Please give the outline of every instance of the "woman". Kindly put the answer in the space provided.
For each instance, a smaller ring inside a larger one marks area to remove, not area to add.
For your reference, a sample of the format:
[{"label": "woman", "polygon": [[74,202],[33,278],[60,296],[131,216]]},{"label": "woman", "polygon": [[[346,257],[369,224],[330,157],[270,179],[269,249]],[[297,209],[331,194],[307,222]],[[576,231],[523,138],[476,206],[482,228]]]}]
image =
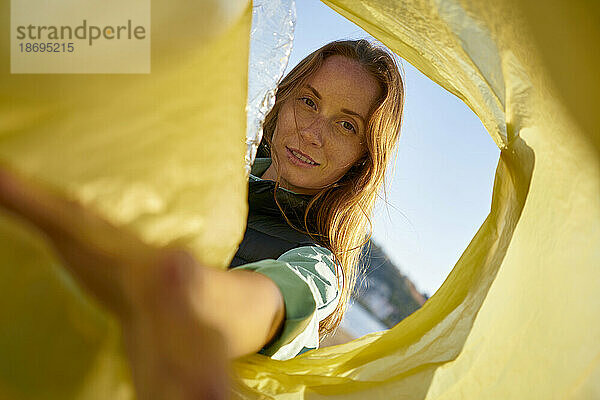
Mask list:
[{"label": "woman", "polygon": [[[385,169],[399,136],[403,101],[402,81],[393,57],[364,40],[333,42],[314,52],[298,64],[280,84],[275,105],[264,123],[265,146],[273,159],[259,159],[255,164],[249,190],[250,212],[246,234],[228,272],[200,266],[185,249],[150,247],[122,229],[117,229],[89,211],[5,170],[0,172],[0,203],[30,221],[46,233],[72,273],[121,319],[139,398],[184,398],[223,388],[218,372],[228,359],[259,351],[282,360],[318,346],[319,337],[335,329],[341,320],[356,276],[357,261],[363,244],[367,241],[372,207],[384,181]],[[210,360],[210,366],[202,368],[202,360]]]},{"label": "woman", "polygon": [[[262,352],[281,359],[289,358],[305,350],[318,347],[319,337],[334,330],[341,320],[356,278],[357,260],[369,230],[369,216],[379,190],[383,184],[385,169],[399,134],[403,101],[402,81],[393,59],[388,53],[364,40],[334,42],[326,45],[301,61],[279,85],[275,106],[265,119],[263,145],[274,161],[259,159],[255,162],[249,190],[250,212],[246,234],[232,265],[280,257],[296,269],[313,289],[317,312],[309,306],[302,310],[295,309],[295,325],[306,324],[301,340],[290,340],[286,337],[293,328],[287,320],[277,340]],[[330,267],[320,273],[315,270],[315,257]],[[288,297],[294,297],[292,287],[282,291]],[[255,176],[261,174],[263,180],[275,181],[279,185],[270,185]],[[295,279],[290,272],[283,282]],[[252,268],[268,275],[268,269]],[[284,277],[270,276],[276,282]],[[338,263],[337,275],[334,266],[334,258]],[[265,221],[265,214],[275,215]],[[276,273],[282,275],[284,270],[278,268]],[[269,247],[261,243],[273,243]]]}]

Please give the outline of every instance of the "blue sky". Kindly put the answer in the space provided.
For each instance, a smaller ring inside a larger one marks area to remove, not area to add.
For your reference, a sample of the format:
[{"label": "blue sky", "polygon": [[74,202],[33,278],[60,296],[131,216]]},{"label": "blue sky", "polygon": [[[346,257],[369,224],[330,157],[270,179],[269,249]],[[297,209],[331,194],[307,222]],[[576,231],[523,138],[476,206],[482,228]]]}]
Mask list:
[{"label": "blue sky", "polygon": [[[427,78],[406,62],[402,61],[405,79],[406,95],[404,120],[397,158],[389,176],[388,205],[378,204],[374,222],[374,238],[400,268],[416,285],[419,290],[431,295],[439,288],[489,212],[494,174],[499,155],[499,151],[475,114],[458,99]],[[287,71],[305,56],[327,42],[338,39],[353,39],[369,37],[367,33],[317,0],[300,0],[296,2],[297,19],[293,49]]]}]

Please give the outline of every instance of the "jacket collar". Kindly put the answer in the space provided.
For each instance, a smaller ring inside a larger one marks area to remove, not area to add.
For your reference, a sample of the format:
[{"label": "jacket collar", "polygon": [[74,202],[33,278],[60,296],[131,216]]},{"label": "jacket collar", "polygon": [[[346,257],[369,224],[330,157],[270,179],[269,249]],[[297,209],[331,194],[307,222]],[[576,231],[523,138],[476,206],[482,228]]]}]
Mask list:
[{"label": "jacket collar", "polygon": [[[260,178],[271,164],[271,158],[257,158],[252,166],[249,181],[249,187],[248,200],[251,213],[252,212],[281,217],[281,212],[275,201],[273,193],[275,186],[275,182],[270,180],[264,180]],[[304,227],[304,212],[312,196],[308,195],[299,194],[284,188],[279,187],[277,191],[277,199],[286,216],[296,227]]]},{"label": "jacket collar", "polygon": [[271,158],[256,158],[251,168],[251,172],[250,176],[254,178],[255,179],[260,179],[260,175],[261,177],[266,171],[271,164]]}]

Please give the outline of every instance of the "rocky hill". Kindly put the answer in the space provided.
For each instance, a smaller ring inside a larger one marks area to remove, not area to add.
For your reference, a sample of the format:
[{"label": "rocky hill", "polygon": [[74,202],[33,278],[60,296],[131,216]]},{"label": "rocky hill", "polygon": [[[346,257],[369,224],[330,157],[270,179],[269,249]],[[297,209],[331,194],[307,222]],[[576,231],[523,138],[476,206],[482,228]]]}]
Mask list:
[{"label": "rocky hill", "polygon": [[[363,252],[360,268],[360,272],[351,305],[341,325],[332,336],[325,337],[319,346],[324,347],[348,342],[361,335],[360,330],[365,331],[365,326],[356,327],[352,324],[364,323],[365,314],[371,319],[379,322],[384,326],[390,328],[415,311],[424,304],[428,296],[418,292],[413,284],[389,258],[381,248],[371,241]],[[364,311],[359,313],[362,315],[360,323],[356,318],[349,317],[357,307]]]},{"label": "rocky hill", "polygon": [[359,277],[353,299],[387,327],[392,327],[423,305],[426,300],[427,296],[417,291],[414,285],[387,256],[382,249],[371,240],[363,252]]}]

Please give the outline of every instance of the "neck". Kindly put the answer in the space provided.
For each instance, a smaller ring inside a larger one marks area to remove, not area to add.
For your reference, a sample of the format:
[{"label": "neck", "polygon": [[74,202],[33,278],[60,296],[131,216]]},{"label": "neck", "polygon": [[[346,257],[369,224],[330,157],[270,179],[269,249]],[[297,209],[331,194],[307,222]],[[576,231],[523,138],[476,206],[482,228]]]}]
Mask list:
[{"label": "neck", "polygon": [[276,181],[277,177],[277,173],[273,163],[272,161],[270,165],[267,169],[260,177],[261,179],[268,180]]}]

